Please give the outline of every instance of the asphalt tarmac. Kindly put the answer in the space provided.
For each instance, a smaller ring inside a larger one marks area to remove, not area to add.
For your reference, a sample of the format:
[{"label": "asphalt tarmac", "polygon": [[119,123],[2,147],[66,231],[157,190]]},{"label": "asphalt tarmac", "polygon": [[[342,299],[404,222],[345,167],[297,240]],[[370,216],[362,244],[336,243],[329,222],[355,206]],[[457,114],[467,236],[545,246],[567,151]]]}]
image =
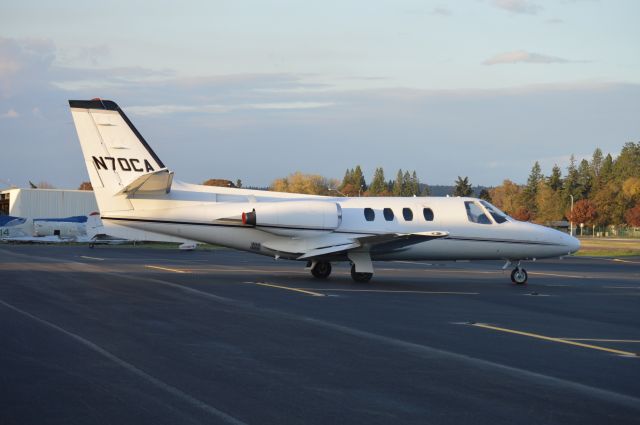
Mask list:
[{"label": "asphalt tarmac", "polygon": [[543,260],[527,264],[529,284],[514,286],[500,263],[375,263],[376,274],[369,284],[352,283],[346,265],[336,265],[328,281],[315,280],[300,264],[227,250],[180,252],[176,250],[123,247],[4,245],[0,245],[0,424],[570,424],[640,424],[640,334],[640,258]]}]

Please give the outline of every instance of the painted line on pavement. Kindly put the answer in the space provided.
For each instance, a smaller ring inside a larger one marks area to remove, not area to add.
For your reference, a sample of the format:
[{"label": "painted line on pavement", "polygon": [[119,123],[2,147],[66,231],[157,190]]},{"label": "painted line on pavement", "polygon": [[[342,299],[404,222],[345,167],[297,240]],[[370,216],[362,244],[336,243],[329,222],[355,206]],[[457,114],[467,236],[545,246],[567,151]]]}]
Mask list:
[{"label": "painted line on pavement", "polygon": [[429,291],[407,290],[387,290],[365,289],[353,289],[331,288],[301,288],[305,290],[332,292],[369,292],[376,293],[374,292],[385,293],[413,293],[417,294],[440,295],[480,295],[476,292],[464,292],[442,291]]},{"label": "painted line on pavement", "polygon": [[636,261],[625,260],[616,258],[609,261],[617,262],[626,263],[636,264],[640,264],[640,262]]},{"label": "painted line on pavement", "polygon": [[191,271],[172,268],[157,266],[149,265],[145,265],[146,268],[161,270],[166,271],[170,271],[176,273],[191,273],[189,272]]},{"label": "painted line on pavement", "polygon": [[324,294],[304,289],[293,288],[291,287],[273,284],[261,282],[243,282],[261,286],[270,287],[287,290],[302,293],[309,295],[318,297],[322,297],[327,296]]},{"label": "painted line on pavement", "polygon": [[638,357],[638,354],[630,352],[604,347],[558,338],[551,337],[543,335],[495,326],[481,323],[472,323],[471,326],[508,333],[554,342],[571,345],[612,353],[625,356]]},{"label": "painted line on pavement", "polygon": [[629,343],[640,343],[640,340],[617,339],[607,339],[579,338],[559,338],[561,339],[571,341],[583,341],[604,342],[610,342]]},{"label": "painted line on pavement", "polygon": [[572,275],[560,274],[551,273],[537,272],[529,272],[530,275],[539,275],[543,276],[560,277],[572,278],[583,279],[588,279],[591,277],[587,276]]},{"label": "painted line on pavement", "polygon": [[106,259],[102,258],[86,256],[80,256],[80,258],[88,259],[92,260],[103,261]]}]

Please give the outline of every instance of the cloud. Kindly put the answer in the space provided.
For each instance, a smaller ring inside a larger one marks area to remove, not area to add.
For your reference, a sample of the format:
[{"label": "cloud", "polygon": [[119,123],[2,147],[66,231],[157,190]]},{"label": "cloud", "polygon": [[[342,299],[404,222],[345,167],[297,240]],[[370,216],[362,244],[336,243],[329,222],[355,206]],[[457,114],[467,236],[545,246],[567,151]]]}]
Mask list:
[{"label": "cloud", "polygon": [[448,9],[444,7],[436,7],[432,10],[431,14],[434,15],[446,17],[451,16],[452,14],[451,10]]},{"label": "cloud", "polygon": [[267,103],[245,104],[225,105],[221,104],[211,105],[160,105],[138,106],[130,106],[125,109],[135,115],[147,116],[156,115],[162,115],[180,113],[205,113],[214,114],[227,113],[244,110],[299,110],[323,108],[333,106],[334,102],[314,102],[309,101],[305,102],[275,102]]},{"label": "cloud", "polygon": [[564,23],[564,20],[557,18],[554,18],[546,20],[546,23],[551,24],[560,24]]},{"label": "cloud", "polygon": [[13,118],[17,118],[21,115],[13,109],[9,109],[6,113],[0,115],[0,118],[6,118],[10,119]]},{"label": "cloud", "polygon": [[485,65],[507,64],[526,63],[536,63],[540,64],[561,63],[576,62],[570,60],[558,57],[529,52],[519,50],[521,51],[512,51],[498,54],[482,62]]},{"label": "cloud", "polygon": [[26,39],[18,40],[0,37],[0,98],[7,98],[21,91],[26,87],[39,87],[48,79],[47,72],[55,58],[55,45],[50,40],[40,39]]},{"label": "cloud", "polygon": [[537,14],[543,8],[536,4],[526,0],[494,0],[493,2],[494,6],[512,13],[519,14]]}]

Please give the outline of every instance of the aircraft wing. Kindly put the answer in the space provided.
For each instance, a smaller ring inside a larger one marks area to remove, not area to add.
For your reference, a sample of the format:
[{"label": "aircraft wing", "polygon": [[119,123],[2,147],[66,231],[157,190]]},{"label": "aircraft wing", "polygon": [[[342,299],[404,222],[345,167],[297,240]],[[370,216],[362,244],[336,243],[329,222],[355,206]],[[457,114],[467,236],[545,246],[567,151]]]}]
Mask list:
[{"label": "aircraft wing", "polygon": [[277,252],[289,254],[299,254],[297,259],[309,259],[342,253],[347,253],[352,250],[363,248],[367,250],[373,247],[381,247],[386,244],[393,244],[394,248],[403,247],[430,240],[446,237],[450,233],[443,231],[430,231],[426,232],[402,233],[364,234],[340,234],[336,233],[310,238],[303,238],[279,239],[263,243],[263,247]]}]

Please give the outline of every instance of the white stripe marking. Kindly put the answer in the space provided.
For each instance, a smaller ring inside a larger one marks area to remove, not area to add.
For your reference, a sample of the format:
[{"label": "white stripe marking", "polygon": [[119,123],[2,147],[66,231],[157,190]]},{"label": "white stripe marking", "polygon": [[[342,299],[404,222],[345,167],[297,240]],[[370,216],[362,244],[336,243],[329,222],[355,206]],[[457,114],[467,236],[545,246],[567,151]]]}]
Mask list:
[{"label": "white stripe marking", "polygon": [[66,330],[57,325],[14,306],[0,299],[0,304],[47,327],[55,330],[75,340],[90,349],[134,374],[159,388],[216,417],[228,423],[238,425],[245,425],[247,424],[199,400],[177,388],[166,383],[158,379],[120,358],[96,344],[76,334]]}]

